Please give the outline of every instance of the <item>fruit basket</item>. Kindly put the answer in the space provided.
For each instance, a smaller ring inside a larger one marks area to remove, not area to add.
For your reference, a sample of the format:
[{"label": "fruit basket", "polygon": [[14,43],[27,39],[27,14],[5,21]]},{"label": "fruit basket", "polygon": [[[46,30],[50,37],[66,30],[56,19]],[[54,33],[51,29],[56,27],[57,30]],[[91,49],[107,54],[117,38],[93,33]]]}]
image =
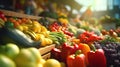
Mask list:
[{"label": "fruit basket", "polygon": [[[22,14],[16,12],[5,10],[1,10],[0,8],[0,12],[1,11],[6,15],[4,16],[11,17],[23,18],[27,18],[33,20],[38,20],[42,17],[34,16],[30,15]],[[40,53],[43,58],[43,59],[47,59],[50,58],[51,52],[50,54],[51,49],[55,47],[55,44],[53,44],[46,46],[42,47],[42,46],[39,48],[38,49]],[[51,21],[53,21],[53,19],[47,18],[48,19]]]}]

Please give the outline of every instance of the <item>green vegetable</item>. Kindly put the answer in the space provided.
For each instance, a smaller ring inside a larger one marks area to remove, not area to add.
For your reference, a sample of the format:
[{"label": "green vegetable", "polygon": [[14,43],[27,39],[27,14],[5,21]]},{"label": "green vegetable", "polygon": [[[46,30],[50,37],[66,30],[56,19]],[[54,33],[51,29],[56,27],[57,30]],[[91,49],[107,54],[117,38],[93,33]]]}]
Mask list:
[{"label": "green vegetable", "polygon": [[24,33],[17,29],[13,28],[6,28],[4,27],[0,29],[0,44],[13,43],[17,44],[19,47],[34,47],[39,48],[41,43],[39,42],[41,41],[34,41],[27,37]]},{"label": "green vegetable", "polygon": [[58,45],[59,45],[67,41],[67,40],[64,34],[60,32],[50,32],[49,37],[52,41],[53,40],[54,43]]},{"label": "green vegetable", "polygon": [[104,36],[106,37],[100,42],[104,44],[104,43],[111,42],[116,42],[118,41],[114,38],[108,35]]},{"label": "green vegetable", "polygon": [[10,28],[14,28],[14,24],[12,22],[8,21],[6,22],[5,23],[5,27]]}]

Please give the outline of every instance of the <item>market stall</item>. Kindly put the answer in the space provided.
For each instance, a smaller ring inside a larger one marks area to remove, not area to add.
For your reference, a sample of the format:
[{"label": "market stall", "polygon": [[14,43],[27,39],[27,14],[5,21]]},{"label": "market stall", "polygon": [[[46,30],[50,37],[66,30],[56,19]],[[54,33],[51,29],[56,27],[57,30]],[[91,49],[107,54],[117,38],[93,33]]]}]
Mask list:
[{"label": "market stall", "polygon": [[[120,65],[120,33],[119,22],[120,22],[119,18],[117,18],[106,15],[101,18],[95,18],[93,13],[91,9],[91,6],[87,7],[86,11],[80,15],[78,14],[72,14],[70,15],[68,10],[65,7],[66,4],[77,10],[81,9],[83,5],[80,5],[75,1],[72,2],[77,4],[73,6],[71,3],[72,1],[68,3],[69,0],[64,1],[62,0],[60,1],[50,0],[54,2],[52,3],[46,0],[47,1],[44,1],[44,0],[40,2],[44,2],[44,6],[43,7],[43,3],[42,6],[44,9],[43,13],[38,15],[32,15],[8,10],[0,9],[0,66],[5,67],[119,67]],[[60,5],[59,2],[64,2],[62,6],[61,6],[56,10],[51,10],[57,8],[57,5]],[[49,5],[49,10],[47,11],[46,12],[47,8],[45,8],[45,2],[47,6]],[[41,3],[39,3],[35,0],[36,3],[40,5]],[[53,4],[55,5],[50,5],[51,4],[49,3]],[[80,7],[76,7],[74,6],[79,6]]]}]

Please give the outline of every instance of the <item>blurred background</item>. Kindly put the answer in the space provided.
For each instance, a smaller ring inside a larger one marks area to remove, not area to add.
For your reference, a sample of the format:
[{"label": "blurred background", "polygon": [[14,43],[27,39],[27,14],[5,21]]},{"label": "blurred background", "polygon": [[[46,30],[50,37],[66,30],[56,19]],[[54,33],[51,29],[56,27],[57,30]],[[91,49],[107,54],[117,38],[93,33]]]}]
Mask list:
[{"label": "blurred background", "polygon": [[[4,9],[9,10],[17,11],[25,13],[30,14],[36,15],[37,15],[41,13],[43,11],[47,11],[45,10],[51,11],[60,10],[61,8],[61,11],[64,11],[69,13],[71,17],[76,14],[78,14],[83,15],[85,12],[88,13],[93,16],[98,18],[104,15],[108,15],[116,18],[120,18],[120,0],[0,0],[0,9]],[[31,10],[33,11],[30,12],[30,7],[27,6],[31,6]],[[36,13],[36,14],[35,13],[33,10],[37,10]],[[31,1],[31,5],[30,3]]]}]

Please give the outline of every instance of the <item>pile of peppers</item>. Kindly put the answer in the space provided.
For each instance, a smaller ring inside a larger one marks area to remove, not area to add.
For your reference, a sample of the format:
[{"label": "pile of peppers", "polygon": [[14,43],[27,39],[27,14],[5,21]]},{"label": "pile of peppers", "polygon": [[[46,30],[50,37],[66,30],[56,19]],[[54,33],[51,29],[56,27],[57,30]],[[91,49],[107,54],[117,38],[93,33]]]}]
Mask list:
[{"label": "pile of peppers", "polygon": [[75,53],[78,49],[78,45],[75,44],[71,46],[67,43],[63,43],[60,48],[53,48],[51,51],[52,54],[51,54],[53,58],[54,58],[62,62],[65,62],[66,63],[67,56],[68,56]]},{"label": "pile of peppers", "polygon": [[62,32],[67,35],[71,37],[74,35],[73,33],[68,31],[67,28],[62,26],[62,24],[61,24],[56,21],[54,22],[51,24],[50,24],[49,28],[51,31]]},{"label": "pile of peppers", "polygon": [[60,61],[60,62],[64,62],[66,65],[66,67],[106,67],[106,58],[104,54],[104,51],[101,49],[95,49],[94,45],[89,45],[84,43],[76,44],[71,45],[67,43],[63,43],[60,48],[53,48],[51,52],[51,57],[56,59]]},{"label": "pile of peppers", "polygon": [[77,37],[79,38],[81,43],[91,44],[92,43],[95,41],[98,41],[104,39],[100,36],[96,36],[98,35],[94,34],[94,32],[90,32],[86,31],[84,32]]}]

